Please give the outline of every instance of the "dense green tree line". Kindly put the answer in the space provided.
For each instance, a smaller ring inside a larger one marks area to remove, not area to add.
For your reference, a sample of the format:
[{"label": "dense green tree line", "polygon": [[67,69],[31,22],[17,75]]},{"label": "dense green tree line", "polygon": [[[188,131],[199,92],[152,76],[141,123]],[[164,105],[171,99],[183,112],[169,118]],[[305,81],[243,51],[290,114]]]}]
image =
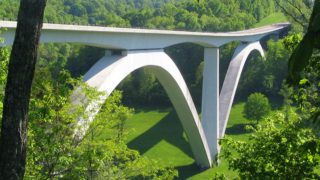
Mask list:
[{"label": "dense green tree line", "polygon": [[[264,17],[276,11],[276,7],[274,1],[246,0],[237,1],[233,0],[222,1],[218,0],[199,1],[191,0],[181,0],[179,1],[165,0],[156,1],[152,0],[111,0],[107,1],[99,0],[94,1],[74,0],[67,0],[61,1],[57,0],[53,0],[48,3],[45,16],[45,21],[50,22],[71,24],[75,23],[110,26],[135,27],[139,27],[167,29],[180,29],[198,31],[226,31],[247,28]],[[4,0],[0,2],[1,9],[0,18],[16,19],[18,3],[18,0],[8,1],[10,0]]]}]

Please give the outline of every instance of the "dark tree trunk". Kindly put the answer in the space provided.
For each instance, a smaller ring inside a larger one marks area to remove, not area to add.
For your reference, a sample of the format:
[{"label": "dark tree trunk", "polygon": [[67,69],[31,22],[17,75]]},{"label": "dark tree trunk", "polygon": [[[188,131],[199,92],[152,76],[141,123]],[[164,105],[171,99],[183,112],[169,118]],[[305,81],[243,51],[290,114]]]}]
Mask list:
[{"label": "dark tree trunk", "polygon": [[39,39],[42,26],[44,11],[47,0],[21,0],[18,17],[18,21],[15,38],[10,58],[7,82],[5,93],[0,143],[0,179],[23,179],[25,170],[26,158],[27,128],[28,120],[28,109],[32,82],[34,75]]},{"label": "dark tree trunk", "polygon": [[318,0],[316,0],[314,5],[312,14],[310,20],[308,30],[312,32],[314,37],[314,46],[315,48],[320,49],[320,1]]}]

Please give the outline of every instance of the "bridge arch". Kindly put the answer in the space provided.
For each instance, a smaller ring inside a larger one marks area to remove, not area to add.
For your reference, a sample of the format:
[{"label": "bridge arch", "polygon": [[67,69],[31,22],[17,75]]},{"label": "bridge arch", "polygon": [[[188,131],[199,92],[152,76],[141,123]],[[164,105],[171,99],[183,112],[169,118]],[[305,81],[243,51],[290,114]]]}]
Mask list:
[{"label": "bridge arch", "polygon": [[[194,154],[196,162],[203,167],[211,167],[211,162],[219,151],[218,139],[223,137],[228,118],[238,82],[245,62],[251,51],[257,50],[262,54],[264,53],[258,40],[270,34],[277,34],[285,30],[289,27],[289,23],[280,23],[259,28],[241,31],[216,33],[204,32],[171,31],[161,30],[133,29],[86,26],[80,26],[56,24],[44,24],[42,30],[40,41],[41,43],[54,42],[68,42],[113,49],[127,50],[127,54],[120,56],[105,56],[91,68],[84,78],[88,85],[96,88],[100,91],[104,91],[110,94],[117,85],[131,72],[142,67],[151,68],[165,89],[175,108],[183,126],[188,136],[192,150]],[[186,42],[198,44],[204,47],[204,59],[205,63],[203,76],[202,119],[201,124],[190,94],[185,82],[178,69],[169,57],[161,50],[166,47]],[[219,95],[219,47],[232,41],[249,42],[241,44],[237,49],[229,66],[222,90]],[[0,46],[10,46],[13,42],[16,26],[16,22],[4,21],[0,21],[0,26],[9,29],[0,36],[6,39],[4,44],[0,43]],[[89,119],[88,123],[93,119],[96,113],[94,109],[99,109],[99,104],[107,98],[107,96],[102,96],[100,101],[90,104],[87,108],[89,111]]]},{"label": "bridge arch", "polygon": [[[188,137],[189,142],[196,161],[201,167],[211,167],[212,162],[208,145],[198,114],[187,86],[179,70],[169,56],[161,49],[159,50],[146,50],[128,51],[122,56],[105,56],[96,63],[84,76],[84,80],[89,86],[97,88],[98,90],[108,93],[101,100],[102,103],[107,97],[125,77],[134,71],[140,68],[146,68],[151,69],[166,91],[179,117],[181,123]],[[95,114],[90,117],[91,121],[94,118]]]},{"label": "bridge arch", "polygon": [[236,49],[233,56],[228,68],[222,87],[220,92],[219,103],[219,138],[223,138],[226,129],[227,123],[230,113],[234,98],[243,69],[246,62],[250,54],[255,51],[258,51],[263,58],[265,56],[264,51],[259,41],[258,42],[248,43],[241,43]]}]

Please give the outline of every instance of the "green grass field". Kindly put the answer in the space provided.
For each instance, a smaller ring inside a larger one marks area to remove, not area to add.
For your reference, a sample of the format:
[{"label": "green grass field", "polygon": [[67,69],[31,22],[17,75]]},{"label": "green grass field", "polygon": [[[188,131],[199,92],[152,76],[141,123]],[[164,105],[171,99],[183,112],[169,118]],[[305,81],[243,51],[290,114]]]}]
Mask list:
[{"label": "green grass field", "polygon": [[255,27],[259,27],[271,24],[283,22],[287,22],[288,21],[286,17],[281,13],[276,13],[272,14],[266,17],[256,24]]},{"label": "green grass field", "polygon": [[[219,166],[206,170],[199,169],[194,163],[193,156],[187,140],[175,111],[169,108],[169,109],[158,110],[150,109],[144,110],[138,109],[132,118],[127,121],[126,128],[128,131],[128,136],[127,143],[130,148],[138,150],[142,155],[155,160],[165,166],[174,166],[179,172],[179,179],[211,179],[216,172],[224,173],[226,175],[231,178],[235,176],[237,172],[230,171],[224,159]],[[240,103],[233,106],[226,133],[233,138],[239,140],[246,140],[248,135],[243,128],[246,125],[250,122],[242,116],[242,112],[244,104]]]}]

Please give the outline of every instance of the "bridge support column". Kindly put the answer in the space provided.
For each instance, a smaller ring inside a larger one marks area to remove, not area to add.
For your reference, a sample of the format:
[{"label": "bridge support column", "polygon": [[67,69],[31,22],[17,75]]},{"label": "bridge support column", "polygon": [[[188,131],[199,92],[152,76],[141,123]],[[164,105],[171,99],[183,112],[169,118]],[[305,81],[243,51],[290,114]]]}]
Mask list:
[{"label": "bridge support column", "polygon": [[202,102],[202,121],[201,121],[210,151],[211,159],[217,161],[216,155],[219,153],[219,147],[218,143],[219,133],[219,48],[204,48],[204,64],[203,79]]}]

